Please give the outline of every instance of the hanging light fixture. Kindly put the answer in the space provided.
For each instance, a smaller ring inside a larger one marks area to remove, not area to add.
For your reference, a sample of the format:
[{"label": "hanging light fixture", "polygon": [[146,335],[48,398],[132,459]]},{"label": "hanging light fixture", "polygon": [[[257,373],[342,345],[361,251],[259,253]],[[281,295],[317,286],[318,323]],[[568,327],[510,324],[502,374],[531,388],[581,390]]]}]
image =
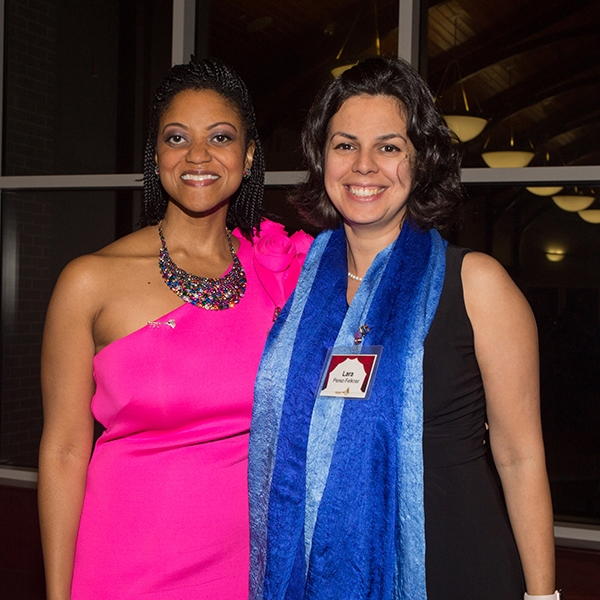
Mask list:
[{"label": "hanging light fixture", "polygon": [[484,151],[481,156],[488,167],[493,168],[522,168],[528,166],[535,155],[533,151],[533,145],[529,142],[530,149],[519,149],[515,147],[514,135],[512,121],[510,122],[510,135],[508,148],[504,150],[494,150],[488,151],[487,149],[491,138],[488,138],[484,146]]},{"label": "hanging light fixture", "polygon": [[570,194],[553,195],[552,198],[555,204],[564,211],[571,212],[579,212],[588,209],[593,203],[596,198],[592,195],[587,195],[580,193],[578,188],[574,187],[574,193]]},{"label": "hanging light fixture", "polygon": [[[334,60],[342,63],[330,70],[334,78],[338,78],[343,73],[356,65],[359,61],[351,62],[345,62],[341,61],[341,57],[362,13],[362,9],[360,9],[357,14],[352,26],[349,31],[348,34]],[[381,56],[381,47],[378,23],[377,0],[372,0],[373,15],[374,23],[374,43],[376,56]]]},{"label": "hanging light fixture", "polygon": [[[551,196],[559,193],[563,190],[563,186],[529,186],[525,188],[532,194],[544,197]],[[543,166],[547,166],[550,161],[550,153],[546,150]]]},{"label": "hanging light fixture", "polygon": [[555,204],[564,211],[571,212],[578,212],[586,210],[593,203],[594,199],[593,197],[578,195],[563,195],[552,196],[552,198]]},{"label": "hanging light fixture", "polygon": [[[469,115],[451,114],[442,114],[447,125],[457,136],[461,142],[466,142],[472,140],[480,134],[488,123],[486,118]],[[467,99],[465,95],[465,105],[468,111]]]},{"label": "hanging light fixture", "polygon": [[566,252],[563,248],[551,247],[546,249],[545,255],[547,259],[551,262],[559,262],[563,260],[565,256]]},{"label": "hanging light fixture", "polygon": [[600,209],[588,209],[584,210],[578,211],[579,216],[585,221],[592,224],[600,224]]},{"label": "hanging light fixture", "polygon": [[[488,120],[482,116],[475,115],[471,111],[464,82],[457,59],[453,58],[447,65],[434,98],[440,106],[444,88],[453,87],[452,98],[452,107],[447,107],[447,110],[441,109],[444,118],[448,127],[454,132],[461,142],[467,142],[478,136],[487,125]],[[459,16],[454,15],[454,42],[453,49],[457,48],[457,23]],[[457,101],[457,85],[460,92],[460,107]]]},{"label": "hanging light fixture", "polygon": [[487,166],[491,168],[522,168],[528,166],[535,154],[529,151],[509,150],[503,151],[490,151],[482,153],[482,157]]},{"label": "hanging light fixture", "polygon": [[[591,189],[590,191],[592,195],[588,198],[592,198],[592,202],[587,206],[583,209],[577,211],[579,215],[582,219],[588,223],[595,224],[600,224],[600,208],[589,208],[594,202],[597,198],[595,194],[595,190]],[[596,205],[597,207],[600,203],[596,201]]]},{"label": "hanging light fixture", "polygon": [[[490,147],[491,137],[488,137],[483,147],[484,151],[481,156],[488,167],[495,168],[522,168],[528,166],[535,155],[533,145],[529,139],[527,144],[515,145],[513,115],[508,116],[509,132],[510,130],[508,147],[500,145],[497,142]],[[509,82],[508,89],[512,88],[512,78],[511,65],[506,69],[509,73]]]},{"label": "hanging light fixture", "polygon": [[529,186],[525,188],[531,193],[535,195],[546,197],[548,196],[552,196],[559,193],[563,190],[563,186]]},{"label": "hanging light fixture", "polygon": [[331,72],[332,76],[337,79],[340,76],[347,70],[348,70],[357,64],[358,63],[346,63],[348,64],[341,65],[332,69]]},{"label": "hanging light fixture", "polygon": [[525,167],[530,163],[534,156],[534,152],[513,150],[508,150],[504,151],[493,151],[482,153],[482,158],[489,168],[520,168]]}]

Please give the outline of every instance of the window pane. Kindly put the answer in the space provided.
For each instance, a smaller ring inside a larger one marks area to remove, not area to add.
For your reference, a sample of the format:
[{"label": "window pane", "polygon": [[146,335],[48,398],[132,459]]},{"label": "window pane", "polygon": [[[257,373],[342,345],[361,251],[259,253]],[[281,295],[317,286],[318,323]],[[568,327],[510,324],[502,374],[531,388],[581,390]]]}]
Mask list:
[{"label": "window pane", "polygon": [[523,188],[469,186],[463,224],[454,237],[458,244],[490,253],[504,265],[529,300],[538,323],[541,363],[541,403],[548,465],[556,518],[600,524],[600,364],[600,225],[584,221],[577,212],[564,211],[549,197],[535,196]]},{"label": "window pane", "polygon": [[270,186],[265,189],[264,204],[264,208],[268,218],[284,224],[289,234],[296,232],[301,229],[315,237],[320,231],[315,228],[307,224],[300,216],[292,205],[288,202],[289,187],[278,187]]},{"label": "window pane", "polygon": [[126,2],[107,2],[100,0],[38,0],[6,0],[4,105],[5,109],[3,175],[21,175],[140,172],[141,167],[147,110],[151,93],[170,65],[171,41],[171,3],[158,0],[133,0]]},{"label": "window pane", "polygon": [[268,170],[290,170],[302,167],[299,135],[306,112],[321,85],[332,78],[331,69],[356,62],[359,58],[376,54],[376,39],[380,39],[381,54],[397,55],[398,0],[332,0],[325,2],[302,0],[291,3],[283,2],[258,3],[252,0],[220,0],[211,2],[207,30],[200,33],[199,39],[206,39],[207,54],[223,58],[236,69],[248,85],[256,107],[260,133],[265,149]]},{"label": "window pane", "polygon": [[[534,154],[520,155],[521,167],[531,159],[530,166],[557,165],[600,165],[600,124],[597,99],[600,92],[600,55],[596,51],[600,0],[585,0],[548,6],[546,0],[510,0],[499,2],[492,0],[429,0],[427,77],[445,114],[457,117],[466,115],[465,95],[470,115],[487,118],[489,122],[483,131],[466,144],[464,166],[486,167],[482,153],[513,150]],[[488,160],[506,158],[493,154]]]},{"label": "window pane", "polygon": [[97,250],[114,240],[116,232],[125,233],[132,230],[132,224],[137,220],[140,192],[90,191],[53,191],[49,192],[4,192],[2,196],[2,294],[1,337],[2,397],[0,416],[0,463],[22,466],[36,466],[42,418],[39,375],[41,341],[46,309],[55,282],[62,268],[74,257]]}]

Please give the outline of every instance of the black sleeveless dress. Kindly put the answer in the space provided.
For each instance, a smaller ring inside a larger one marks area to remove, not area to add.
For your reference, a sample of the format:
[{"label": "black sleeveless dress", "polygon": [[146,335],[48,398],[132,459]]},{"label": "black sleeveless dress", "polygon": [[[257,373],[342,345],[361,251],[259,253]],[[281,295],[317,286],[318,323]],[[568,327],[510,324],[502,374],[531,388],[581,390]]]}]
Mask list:
[{"label": "black sleeveless dress", "polygon": [[461,277],[462,261],[468,250],[449,245],[447,252],[446,274],[439,306],[425,342],[424,365],[424,429],[423,433],[427,592],[429,600],[522,600],[525,589],[521,565],[509,521],[498,477],[492,464],[485,426],[486,414],[484,391],[480,371],[475,357],[473,331],[465,309]]}]

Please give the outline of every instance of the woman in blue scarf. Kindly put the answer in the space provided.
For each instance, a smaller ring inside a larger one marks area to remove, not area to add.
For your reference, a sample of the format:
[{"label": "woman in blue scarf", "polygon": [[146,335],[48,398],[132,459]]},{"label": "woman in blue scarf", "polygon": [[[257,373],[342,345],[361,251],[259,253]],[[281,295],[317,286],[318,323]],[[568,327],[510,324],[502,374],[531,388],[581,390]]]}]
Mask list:
[{"label": "woman in blue scarf", "polygon": [[[405,61],[378,58],[363,61],[326,87],[313,104],[302,137],[310,178],[293,194],[297,207],[310,222],[325,229],[311,247],[297,289],[270,333],[257,382],[250,448],[251,566],[251,600],[422,600],[517,600],[523,597],[555,598],[552,512],[540,424],[536,327],[526,301],[500,265],[492,257],[447,245],[436,230],[445,227],[461,198],[458,152],[425,83]],[[490,450],[498,474],[487,461]]]}]

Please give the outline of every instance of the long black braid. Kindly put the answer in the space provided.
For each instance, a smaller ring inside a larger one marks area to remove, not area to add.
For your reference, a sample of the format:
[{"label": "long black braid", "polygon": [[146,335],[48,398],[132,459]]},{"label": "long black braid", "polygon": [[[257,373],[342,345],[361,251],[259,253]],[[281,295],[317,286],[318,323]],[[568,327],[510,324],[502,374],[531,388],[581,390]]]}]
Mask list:
[{"label": "long black braid", "polygon": [[162,116],[178,93],[189,89],[198,91],[208,89],[218,93],[235,107],[244,125],[246,149],[251,142],[256,144],[249,178],[244,178],[239,188],[231,198],[227,215],[227,227],[231,229],[238,227],[246,237],[250,237],[254,229],[259,230],[262,211],[265,166],[263,150],[258,136],[255,113],[247,88],[239,76],[221,60],[207,58],[199,61],[192,56],[189,63],[173,66],[157,89],[153,101],[148,138],[145,149],[143,177],[144,195],[144,204],[140,220],[141,226],[157,224],[164,216],[168,202],[168,196],[161,183],[156,168],[155,157],[159,123]]}]

